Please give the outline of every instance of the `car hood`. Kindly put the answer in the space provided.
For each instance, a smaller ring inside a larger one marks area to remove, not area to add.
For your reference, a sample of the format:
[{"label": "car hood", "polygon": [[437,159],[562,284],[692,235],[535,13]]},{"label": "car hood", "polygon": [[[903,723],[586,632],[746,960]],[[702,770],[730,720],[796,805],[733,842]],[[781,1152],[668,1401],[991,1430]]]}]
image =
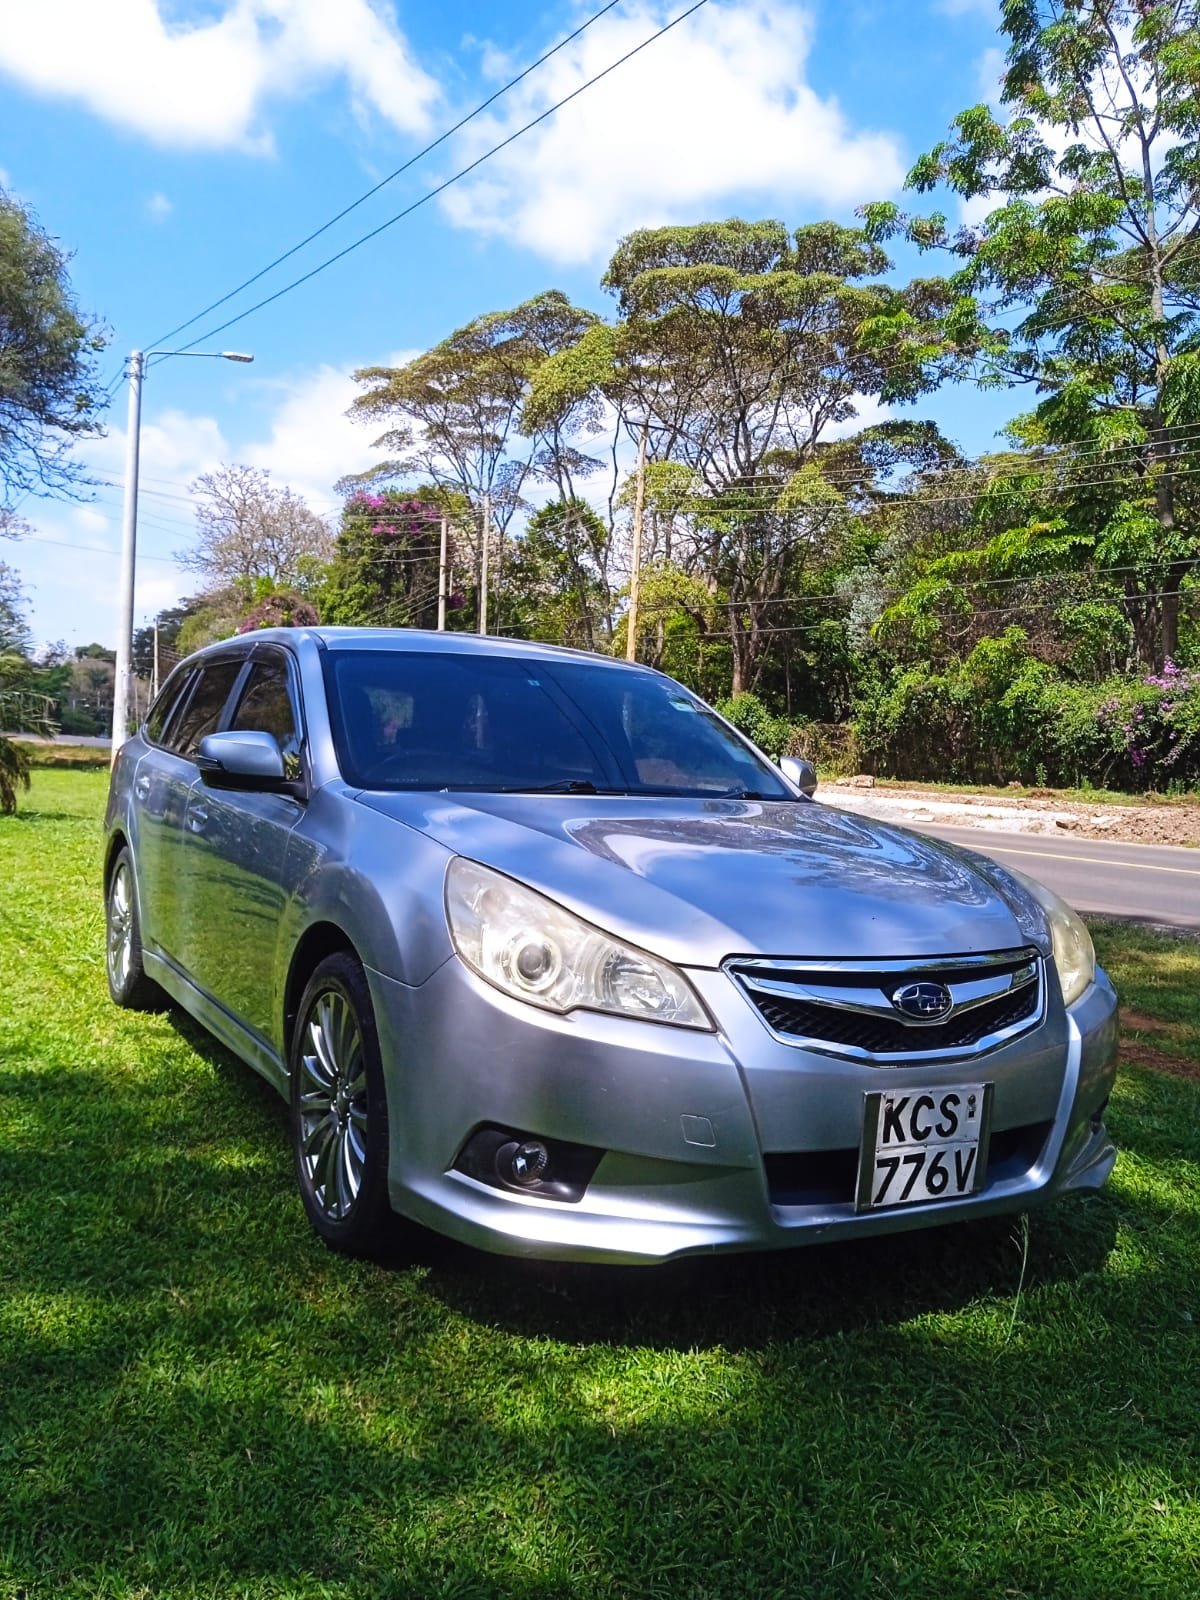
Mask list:
[{"label": "car hood", "polygon": [[1004,885],[989,864],[954,846],[804,799],[792,803],[640,797],[475,794],[462,792],[434,794],[359,792],[356,800],[433,838],[449,849],[529,884],[588,920],[678,964],[713,967],[732,954],[818,959],[962,954],[1023,946],[1041,930],[1019,885]]}]

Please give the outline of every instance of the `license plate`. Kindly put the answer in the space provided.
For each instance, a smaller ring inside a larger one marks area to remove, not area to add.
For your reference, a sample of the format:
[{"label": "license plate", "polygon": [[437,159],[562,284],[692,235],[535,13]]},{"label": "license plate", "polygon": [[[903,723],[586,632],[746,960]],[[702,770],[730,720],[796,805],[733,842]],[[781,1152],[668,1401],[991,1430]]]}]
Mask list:
[{"label": "license plate", "polygon": [[857,1200],[858,1210],[951,1200],[977,1192],[985,1181],[992,1083],[866,1093]]}]

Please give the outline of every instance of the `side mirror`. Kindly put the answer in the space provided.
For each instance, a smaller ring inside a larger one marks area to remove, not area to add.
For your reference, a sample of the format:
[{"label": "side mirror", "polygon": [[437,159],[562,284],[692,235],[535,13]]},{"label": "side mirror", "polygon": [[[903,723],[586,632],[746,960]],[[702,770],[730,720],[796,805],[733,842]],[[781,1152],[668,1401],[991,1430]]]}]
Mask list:
[{"label": "side mirror", "polygon": [[264,731],[226,731],[205,736],[200,742],[197,753],[197,763],[203,781],[208,787],[272,792],[283,788],[286,782],[283,757],[276,736]]},{"label": "side mirror", "polygon": [[817,787],[818,779],[814,765],[806,759],[783,757],[779,763],[780,769],[785,777],[805,794],[811,796]]}]

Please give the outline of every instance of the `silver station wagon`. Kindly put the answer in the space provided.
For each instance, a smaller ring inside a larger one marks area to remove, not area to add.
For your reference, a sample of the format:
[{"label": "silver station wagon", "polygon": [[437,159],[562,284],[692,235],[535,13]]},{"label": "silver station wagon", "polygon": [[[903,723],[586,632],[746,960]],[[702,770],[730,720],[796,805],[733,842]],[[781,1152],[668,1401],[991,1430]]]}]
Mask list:
[{"label": "silver station wagon", "polygon": [[522,1256],[635,1263],[706,1251],[775,1248],[1012,1212],[1105,1182],[1116,1158],[1102,1119],[1114,1076],[1116,998],[1079,919],[1046,889],[973,853],[835,810],[811,798],[812,769],[769,761],[692,693],[656,671],[571,651],[457,634],[324,629],[267,631],[208,648],[178,666],[115,765],[108,808],[104,871],[109,986],[118,1005],[162,1004],[164,991],[289,1098],[296,1176],[310,1221],[330,1246],[369,1252],[391,1212],[473,1244]]}]

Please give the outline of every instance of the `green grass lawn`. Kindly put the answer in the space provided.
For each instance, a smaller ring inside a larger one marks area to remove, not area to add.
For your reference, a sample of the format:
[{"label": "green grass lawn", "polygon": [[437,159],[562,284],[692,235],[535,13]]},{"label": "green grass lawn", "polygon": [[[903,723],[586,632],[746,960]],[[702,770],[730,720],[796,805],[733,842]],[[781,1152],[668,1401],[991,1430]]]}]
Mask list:
[{"label": "green grass lawn", "polygon": [[1109,1600],[1200,1595],[1200,1081],[1200,944],[1102,927],[1096,941],[1135,1013],[1130,1052],[1110,1118],[1123,1154],[1108,1190],[1013,1222],[951,1228],[877,1244],[621,1272],[516,1265],[425,1239],[384,1266],[337,1259],[311,1237],[292,1187],[282,1101],[179,1014],[123,1015],[105,996],[98,861],[104,774],[39,772],[21,813],[0,826],[0,1597],[455,1597],[812,1600],[826,1597]]}]

